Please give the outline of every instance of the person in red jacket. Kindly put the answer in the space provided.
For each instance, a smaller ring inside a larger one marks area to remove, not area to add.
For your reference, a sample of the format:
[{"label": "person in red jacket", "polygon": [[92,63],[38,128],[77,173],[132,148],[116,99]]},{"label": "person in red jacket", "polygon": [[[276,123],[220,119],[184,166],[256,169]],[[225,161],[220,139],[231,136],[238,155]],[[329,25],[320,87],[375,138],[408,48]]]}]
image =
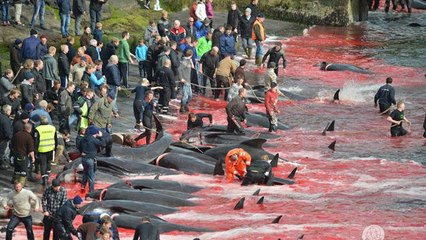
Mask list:
[{"label": "person in red jacket", "polygon": [[251,165],[251,155],[241,148],[236,148],[229,151],[226,156],[225,159],[226,168],[225,175],[227,182],[231,182],[233,181],[235,176],[237,175],[241,177],[245,176],[247,172],[246,167]]},{"label": "person in red jacket", "polygon": [[270,122],[269,132],[275,131],[276,132],[277,131],[278,121],[277,116],[280,112],[277,107],[278,97],[280,93],[277,87],[277,83],[276,82],[272,82],[271,84],[271,88],[266,92],[265,97],[265,102],[266,112]]},{"label": "person in red jacket", "polygon": [[186,36],[186,32],[185,28],[181,26],[181,24],[179,20],[176,20],[175,19],[173,28],[170,29],[169,39],[178,43],[179,46],[184,43],[185,43]]}]

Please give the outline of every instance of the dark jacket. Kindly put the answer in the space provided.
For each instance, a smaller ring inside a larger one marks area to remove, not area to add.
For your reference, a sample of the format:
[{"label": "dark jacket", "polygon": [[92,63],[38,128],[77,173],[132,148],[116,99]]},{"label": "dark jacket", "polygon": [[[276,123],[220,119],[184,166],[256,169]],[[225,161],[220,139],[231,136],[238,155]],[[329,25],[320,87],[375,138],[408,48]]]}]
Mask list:
[{"label": "dark jacket", "polygon": [[13,136],[13,131],[12,120],[7,116],[2,113],[0,115],[0,141],[3,140],[11,140]]},{"label": "dark jacket", "polygon": [[158,28],[158,32],[161,37],[165,37],[169,35],[170,28],[170,24],[168,20],[163,18],[161,18],[158,22],[157,26]]},{"label": "dark jacket", "polygon": [[85,52],[85,54],[89,55],[94,62],[97,58],[98,60],[98,54],[95,46],[90,45],[89,48],[88,46]]},{"label": "dark jacket", "polygon": [[278,68],[278,64],[281,58],[283,59],[283,68],[287,67],[286,66],[286,61],[284,53],[284,52],[281,48],[278,52],[274,46],[273,48],[269,49],[265,55],[264,55],[262,59],[262,63],[264,63],[265,62],[267,57],[269,56],[268,63],[275,62],[276,64],[276,68]]},{"label": "dark jacket", "polygon": [[67,56],[68,60],[72,60],[76,55],[76,50],[74,46],[72,44],[68,43],[65,45],[67,45],[69,49],[69,53],[68,51]]},{"label": "dark jacket", "polygon": [[44,101],[45,99],[48,103],[52,103],[53,105],[53,101],[58,101],[59,103],[60,98],[60,94],[63,89],[61,89],[57,92],[54,91],[52,86],[52,88],[48,90],[47,90],[44,96]]},{"label": "dark jacket", "polygon": [[195,25],[189,26],[188,24],[184,26],[184,27],[186,31],[186,36],[188,36],[195,37],[196,35],[196,29]]},{"label": "dark jacket", "polygon": [[212,40],[212,47],[217,46],[215,47],[219,47],[220,43],[220,39],[223,34],[222,32],[221,32],[217,29],[215,29],[213,33]]},{"label": "dark jacket", "polygon": [[21,108],[21,100],[19,98],[15,100],[12,101],[9,97],[10,96],[6,96],[1,99],[0,100],[0,106],[2,106],[6,104],[12,106],[12,115],[16,115]]},{"label": "dark jacket", "polygon": [[386,84],[379,88],[379,89],[374,98],[374,102],[377,104],[378,103],[386,105],[389,105],[396,104],[395,97],[395,91],[392,85],[388,84]]},{"label": "dark jacket", "polygon": [[21,104],[22,108],[28,103],[33,103],[35,91],[33,88],[33,85],[31,84],[26,80],[24,80],[20,86],[22,95],[22,99]]},{"label": "dark jacket", "polygon": [[112,41],[104,45],[101,52],[101,59],[104,65],[104,68],[108,63],[108,61],[111,56],[116,54],[116,51],[117,47]]},{"label": "dark jacket", "polygon": [[106,68],[105,75],[107,82],[108,85],[117,86],[121,86],[121,77],[119,69],[117,65],[110,63],[109,63]]},{"label": "dark jacket", "polygon": [[90,44],[91,35],[90,35],[85,32],[84,32],[81,37],[80,40],[80,46],[83,47],[83,46],[86,47],[86,50]]},{"label": "dark jacket", "polygon": [[187,130],[188,130],[199,127],[203,127],[203,118],[208,118],[211,125],[212,123],[212,115],[210,114],[202,113],[198,113],[194,115],[196,115],[196,119],[193,123],[189,118],[187,121]]},{"label": "dark jacket", "polygon": [[183,43],[184,42],[187,35],[186,30],[184,27],[180,26],[181,27],[177,28],[177,29],[173,27],[170,31],[169,38],[169,39],[175,41],[179,45]]},{"label": "dark jacket", "polygon": [[89,8],[92,10],[99,11],[101,11],[103,4],[107,2],[107,0],[103,1],[105,2],[100,2],[97,0],[90,0]]},{"label": "dark jacket", "polygon": [[67,55],[62,52],[61,52],[58,57],[58,71],[60,76],[68,76],[70,73],[70,63],[68,58]]},{"label": "dark jacket", "polygon": [[175,87],[175,79],[174,74],[170,68],[166,67],[163,66],[157,73],[157,78],[156,76],[157,82],[157,83],[163,87],[165,89],[174,89]]},{"label": "dark jacket", "polygon": [[240,78],[244,80],[244,84],[246,82],[245,71],[244,73],[244,68],[243,68],[239,66],[236,70],[234,76],[234,78],[235,80],[240,79]]},{"label": "dark jacket", "polygon": [[213,56],[209,51],[202,56],[200,60],[200,64],[202,64],[202,71],[206,73],[207,75],[207,71],[214,72],[214,71],[219,65],[219,55],[217,55]]},{"label": "dark jacket", "polygon": [[18,45],[15,45],[15,44],[10,47],[10,61],[11,69],[13,70],[15,77],[21,66],[21,60],[22,62],[21,55],[21,50]]},{"label": "dark jacket", "polygon": [[174,74],[177,75],[178,73],[178,69],[180,65],[179,54],[176,50],[172,49],[170,51],[169,57],[171,61],[171,67]]},{"label": "dark jacket", "polygon": [[24,39],[21,51],[22,60],[31,59],[36,60],[37,58],[37,47],[40,43],[40,40],[34,35],[33,35],[29,37],[25,39]]},{"label": "dark jacket", "polygon": [[42,43],[40,42],[41,43],[37,45],[36,50],[36,59],[43,60],[45,55],[47,54],[48,50],[48,49],[47,45],[40,44]]},{"label": "dark jacket", "polygon": [[35,91],[38,93],[42,93],[46,92],[46,83],[45,79],[42,74],[41,72],[34,68],[33,68],[31,72],[33,73],[34,77],[34,81],[33,86],[35,86]]},{"label": "dark jacket", "polygon": [[231,25],[233,29],[238,29],[239,24],[241,17],[241,13],[239,9],[233,10],[232,9],[228,11],[227,21],[227,25]]},{"label": "dark jacket", "polygon": [[239,27],[239,33],[241,34],[241,38],[247,39],[251,39],[252,35],[252,30],[253,24],[256,18],[252,15],[251,16],[248,20],[246,16],[242,16],[240,20]]},{"label": "dark jacket", "polygon": [[246,115],[245,113],[246,107],[244,99],[243,99],[239,96],[237,96],[230,101],[226,107],[226,110],[227,116],[231,118],[234,117],[241,121],[243,121],[246,119]]},{"label": "dark jacket", "polygon": [[90,84],[91,80],[90,82],[90,75],[86,72],[88,71],[84,71],[83,74],[81,81],[82,81],[86,82]]},{"label": "dark jacket", "polygon": [[55,1],[57,2],[59,9],[59,13],[62,14],[70,14],[71,10],[72,12],[71,4],[70,0],[59,0]]},{"label": "dark jacket", "polygon": [[105,143],[104,138],[96,138],[91,135],[88,135],[86,136],[80,140],[78,148],[81,153],[84,153],[86,158],[95,158],[97,154],[99,147],[105,147],[106,144]]},{"label": "dark jacket", "polygon": [[146,222],[140,224],[136,227],[135,232],[133,239],[134,240],[159,240],[160,238],[160,236],[158,228],[151,223],[150,222]]},{"label": "dark jacket", "polygon": [[73,5],[72,10],[74,15],[82,15],[85,11],[86,13],[86,1],[84,0],[73,0]]},{"label": "dark jacket", "polygon": [[235,43],[235,39],[233,35],[229,35],[223,34],[220,38],[220,44],[219,46],[220,52],[222,55],[226,53],[228,54],[235,55],[236,53]]},{"label": "dark jacket", "polygon": [[77,235],[77,231],[74,227],[73,225],[73,221],[75,218],[77,214],[77,210],[72,202],[72,200],[67,200],[64,205],[61,206],[58,210],[55,217],[54,222],[55,229],[58,229],[60,233],[62,231],[61,230],[68,234],[71,233],[74,235]]}]

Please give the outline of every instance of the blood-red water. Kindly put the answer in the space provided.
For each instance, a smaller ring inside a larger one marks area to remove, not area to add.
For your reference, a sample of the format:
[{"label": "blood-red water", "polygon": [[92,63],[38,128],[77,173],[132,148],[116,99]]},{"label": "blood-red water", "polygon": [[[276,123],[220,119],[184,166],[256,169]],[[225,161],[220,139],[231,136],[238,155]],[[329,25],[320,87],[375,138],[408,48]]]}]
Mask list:
[{"label": "blood-red water", "polygon": [[[204,233],[192,233],[174,232],[163,234],[161,239],[191,239],[195,236],[204,239],[295,239],[304,233],[304,239],[327,240],[361,239],[364,228],[370,225],[380,225],[384,230],[386,239],[425,239],[426,233],[425,221],[426,217],[425,201],[426,197],[426,170],[422,164],[426,159],[425,140],[421,137],[422,131],[421,127],[426,102],[424,68],[405,67],[387,64],[383,59],[367,56],[366,50],[383,48],[383,43],[364,40],[365,30],[362,26],[353,26],[346,28],[318,27],[310,29],[307,36],[294,37],[283,41],[287,58],[288,66],[285,71],[279,70],[284,79],[280,84],[285,87],[289,83],[302,89],[300,93],[309,92],[307,100],[279,102],[282,114],[280,119],[291,126],[291,130],[278,132],[281,138],[269,141],[274,145],[267,150],[287,160],[280,162],[278,167],[273,170],[275,175],[285,178],[294,167],[298,167],[294,186],[254,186],[242,187],[236,182],[228,185],[222,178],[204,175],[187,175],[167,176],[161,177],[204,187],[202,191],[196,193],[198,206],[181,208],[179,212],[161,217],[173,223],[197,227],[210,228],[214,232]],[[389,125],[383,116],[379,116],[373,106],[371,92],[384,82],[386,76],[393,76],[398,97],[407,100],[407,117],[413,122],[412,133],[405,137],[389,138]],[[213,113],[215,124],[226,124],[224,101],[217,102],[205,97],[195,97],[189,108],[197,112]],[[346,72],[323,72],[313,65],[324,60],[330,62],[349,63],[374,71],[371,75]],[[164,120],[165,129],[177,140],[185,127],[186,116],[181,115],[175,120]],[[329,104],[333,91],[338,88],[345,90],[341,105]],[[336,131],[321,135],[323,128],[330,120],[336,120]],[[245,208],[236,211],[232,208],[241,197],[246,197]],[[70,197],[80,193],[77,185],[67,185]],[[121,239],[130,239],[134,231],[120,229]],[[264,111],[263,104],[253,104],[249,106],[250,111]],[[249,64],[247,71],[258,75],[265,73]],[[327,147],[333,140],[337,141],[335,153],[331,152]],[[281,221],[275,225],[270,222],[279,215],[283,215]],[[255,204],[261,195],[265,197],[264,205]],[[261,189],[260,196],[251,196],[257,188]],[[80,217],[74,222],[76,226],[82,221]],[[97,184],[96,188],[103,188],[106,184]],[[368,88],[364,91],[356,92],[361,88]],[[36,228],[40,237],[41,229]],[[258,127],[257,131],[267,131]],[[321,96],[323,89],[327,94]]]}]

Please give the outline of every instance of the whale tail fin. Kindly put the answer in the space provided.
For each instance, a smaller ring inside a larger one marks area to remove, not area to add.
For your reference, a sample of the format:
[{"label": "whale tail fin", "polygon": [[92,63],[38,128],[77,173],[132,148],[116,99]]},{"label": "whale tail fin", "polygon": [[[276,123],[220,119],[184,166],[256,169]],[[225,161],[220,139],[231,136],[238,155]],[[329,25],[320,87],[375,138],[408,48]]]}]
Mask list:
[{"label": "whale tail fin", "polygon": [[279,215],[279,216],[275,218],[272,222],[274,224],[275,224],[279,223],[282,217],[282,215]]},{"label": "whale tail fin", "polygon": [[243,199],[242,197],[234,207],[234,210],[238,210],[244,208],[245,197],[243,197]]},{"label": "whale tail fin", "polygon": [[257,202],[257,204],[263,204],[264,200],[264,196],[262,196]]},{"label": "whale tail fin", "polygon": [[289,179],[293,179],[294,178],[297,171],[297,167],[293,169],[291,173],[286,177]]},{"label": "whale tail fin", "polygon": [[257,189],[252,195],[255,196],[259,195],[261,189]]},{"label": "whale tail fin", "polygon": [[304,238],[304,234],[301,235],[296,239],[300,240]]},{"label": "whale tail fin", "polygon": [[335,150],[335,146],[337,141],[336,140],[332,142],[328,147],[328,148],[334,152]]}]

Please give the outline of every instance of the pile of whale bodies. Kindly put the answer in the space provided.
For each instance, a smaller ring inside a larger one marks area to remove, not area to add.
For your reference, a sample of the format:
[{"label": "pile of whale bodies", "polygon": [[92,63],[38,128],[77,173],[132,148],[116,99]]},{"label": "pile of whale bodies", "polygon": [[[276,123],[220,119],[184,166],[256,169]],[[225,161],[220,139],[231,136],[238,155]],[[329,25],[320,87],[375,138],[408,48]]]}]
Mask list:
[{"label": "pile of whale bodies", "polygon": [[[296,169],[286,179],[275,177],[272,172],[272,168],[277,166],[279,158],[278,154],[273,154],[263,149],[263,145],[267,144],[267,139],[279,138],[274,133],[259,133],[246,129],[245,137],[226,133],[226,126],[212,126],[189,130],[183,133],[180,142],[173,142],[171,135],[164,131],[158,118],[154,115],[157,131],[156,139],[153,143],[136,148],[132,148],[117,144],[113,145],[114,157],[97,157],[96,181],[110,185],[105,188],[86,194],[86,198],[94,199],[80,209],[80,213],[83,217],[83,221],[89,221],[95,219],[102,213],[113,214],[116,226],[133,230],[144,216],[150,216],[153,224],[157,226],[161,233],[173,231],[192,232],[210,232],[209,228],[178,225],[163,220],[159,216],[176,212],[179,207],[191,207],[197,205],[195,193],[203,188],[169,180],[161,180],[162,175],[192,174],[224,175],[224,159],[228,151],[234,148],[242,148],[252,156],[252,165],[261,165],[267,161],[269,168],[264,168],[269,177],[266,185],[277,185],[294,184],[293,179]],[[63,182],[78,182],[82,177],[81,159],[79,158],[65,165],[63,172],[58,173],[57,178]],[[265,115],[260,113],[249,114],[248,122],[260,124],[268,121]],[[138,179],[134,176],[153,176],[149,179]],[[289,129],[284,124],[280,123],[280,129]],[[262,160],[267,156],[270,161]]]}]

